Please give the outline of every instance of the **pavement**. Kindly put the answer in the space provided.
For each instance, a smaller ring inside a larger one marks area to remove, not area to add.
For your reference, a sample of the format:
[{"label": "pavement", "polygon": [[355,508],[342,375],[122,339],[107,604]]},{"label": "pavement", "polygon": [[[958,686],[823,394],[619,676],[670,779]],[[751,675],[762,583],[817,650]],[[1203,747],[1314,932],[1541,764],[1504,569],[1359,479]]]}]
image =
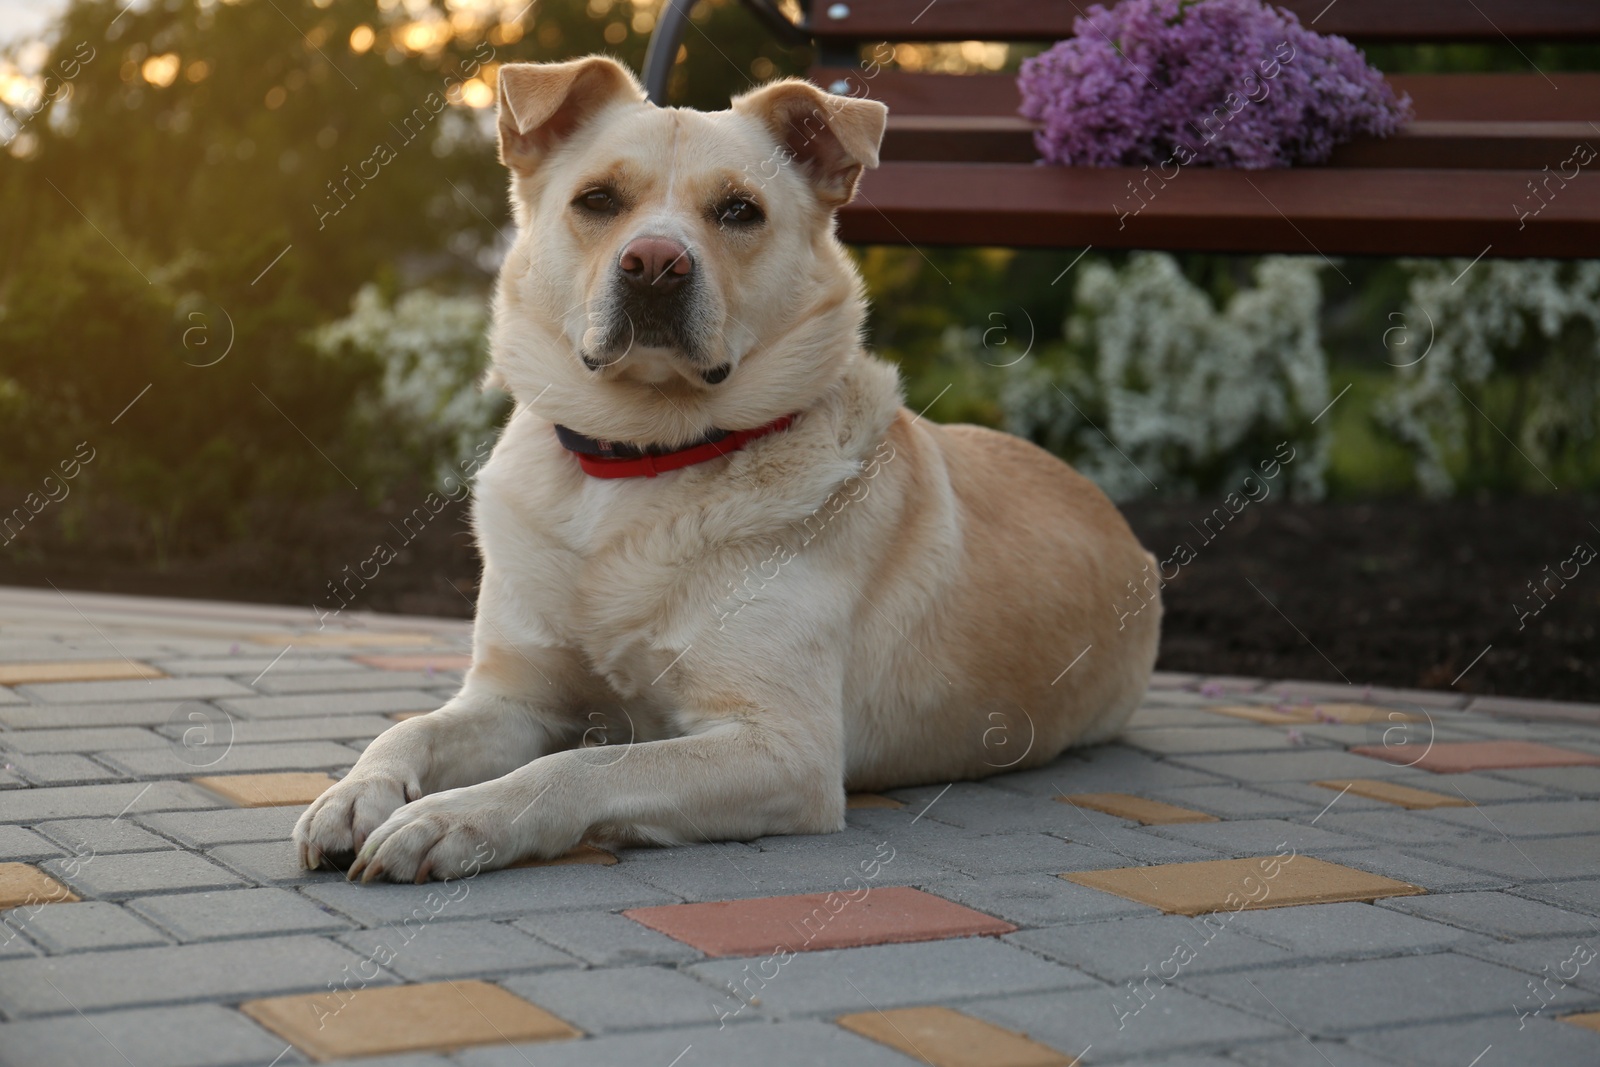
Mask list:
[{"label": "pavement", "polygon": [[[1039,769],[852,798],[844,833],[616,853],[585,845],[563,860],[422,886],[349,885],[336,873],[298,871],[288,834],[298,814],[382,730],[451,696],[468,661],[469,629],[462,621],[346,613],[317,622],[305,609],[0,589],[0,909],[0,1062],[11,1067],[188,1067],[356,1061],[375,1065],[901,1065],[1040,1067],[1093,1064],[1277,1067],[1576,1065],[1600,1064],[1600,706],[1323,684],[1161,675],[1122,738]],[[993,737],[995,766],[1016,764],[1026,749],[1026,724],[1014,723]]]}]

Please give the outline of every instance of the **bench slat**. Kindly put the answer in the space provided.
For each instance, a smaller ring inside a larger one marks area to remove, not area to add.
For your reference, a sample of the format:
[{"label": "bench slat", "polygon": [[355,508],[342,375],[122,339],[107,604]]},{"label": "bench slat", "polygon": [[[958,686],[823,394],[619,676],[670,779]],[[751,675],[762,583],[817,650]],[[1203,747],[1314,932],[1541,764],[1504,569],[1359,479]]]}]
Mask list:
[{"label": "bench slat", "polygon": [[[1402,42],[1535,40],[1579,40],[1600,36],[1600,5],[1591,0],[1335,0],[1281,0],[1279,5],[1295,12],[1303,23],[1320,32],[1341,34],[1356,40]],[[837,44],[851,41],[1056,40],[1073,36],[1073,21],[1092,5],[1086,0],[934,0],[846,0],[842,3],[812,0],[811,32],[822,42]],[[842,7],[848,13],[842,18],[832,17]]]},{"label": "bench slat", "polygon": [[1251,172],[1186,169],[1160,190],[1152,178],[1148,203],[1138,215],[1118,216],[1139,204],[1126,183],[1147,177],[1136,170],[1044,167],[1022,164],[890,162],[864,176],[860,197],[840,212],[840,236],[853,243],[1043,247],[1149,248],[1250,253],[1477,256],[1488,248],[1491,256],[1593,257],[1600,246],[1600,167],[1599,160],[1561,188],[1553,186],[1543,210],[1519,223],[1514,205],[1532,206],[1524,174],[1504,171],[1335,169],[1315,168]]}]

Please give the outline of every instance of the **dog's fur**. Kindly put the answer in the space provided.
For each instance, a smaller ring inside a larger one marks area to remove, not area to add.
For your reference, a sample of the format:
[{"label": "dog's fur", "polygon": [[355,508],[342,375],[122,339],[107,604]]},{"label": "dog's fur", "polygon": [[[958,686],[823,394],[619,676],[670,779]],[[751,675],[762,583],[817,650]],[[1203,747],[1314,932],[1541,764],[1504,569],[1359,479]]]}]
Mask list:
[{"label": "dog's fur", "polygon": [[[499,278],[492,339],[494,368],[519,404],[476,485],[476,526],[484,560],[472,664],[460,693],[439,710],[393,726],[301,817],[294,834],[305,866],[359,851],[350,875],[413,881],[563,854],[583,838],[657,844],[841,830],[847,791],[969,779],[1045,763],[1065,749],[1113,737],[1142,697],[1156,656],[1160,606],[1129,615],[1113,607],[1150,561],[1108,499],[1066,465],[1029,443],[978,427],[931,425],[903,409],[896,372],[862,350],[863,286],[833,231],[833,210],[850,200],[862,168],[875,166],[887,111],[877,102],[829,95],[800,80],[770,83],[715,114],[651,106],[625,68],[604,57],[500,69],[501,158],[509,166],[518,237]],[[794,411],[798,421],[728,457],[652,478],[594,479],[557,443],[552,423],[613,441],[683,446],[714,428],[755,428]],[[673,300],[639,303],[618,277],[621,250],[638,236],[664,237],[687,248],[693,274]],[[744,200],[765,219],[736,221]]]}]

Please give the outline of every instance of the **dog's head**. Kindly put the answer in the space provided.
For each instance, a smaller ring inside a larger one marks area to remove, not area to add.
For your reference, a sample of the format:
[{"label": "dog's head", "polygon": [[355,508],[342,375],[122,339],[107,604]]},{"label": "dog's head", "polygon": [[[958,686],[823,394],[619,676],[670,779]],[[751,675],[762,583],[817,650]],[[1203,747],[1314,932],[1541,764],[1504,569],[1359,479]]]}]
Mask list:
[{"label": "dog's head", "polygon": [[858,347],[864,309],[859,279],[833,232],[833,212],[851,199],[863,167],[875,166],[887,110],[877,102],[828,94],[801,80],[778,81],[737,97],[728,111],[709,113],[651,105],[627,68],[601,55],[559,64],[505,64],[499,71],[499,155],[509,170],[518,235],[499,277],[492,344],[495,369],[522,402],[539,397],[540,414],[585,433],[616,440],[678,444],[715,426],[742,429],[804,407],[833,380]]}]

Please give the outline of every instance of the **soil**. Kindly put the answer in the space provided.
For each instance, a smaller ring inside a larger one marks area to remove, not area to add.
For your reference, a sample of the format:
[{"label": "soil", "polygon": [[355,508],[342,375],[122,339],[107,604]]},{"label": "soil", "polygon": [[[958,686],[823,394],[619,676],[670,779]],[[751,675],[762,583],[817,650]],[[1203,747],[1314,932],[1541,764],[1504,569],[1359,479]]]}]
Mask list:
[{"label": "soil", "polygon": [[[1555,496],[1432,502],[1404,499],[1349,503],[1264,502],[1202,529],[1210,510],[1203,502],[1137,501],[1123,509],[1142,542],[1168,567],[1161,669],[1175,671],[1442,689],[1468,693],[1600,701],[1600,557],[1584,565],[1573,549],[1582,542],[1600,549],[1600,499]],[[168,559],[161,568],[142,561],[149,549],[117,534],[131,525],[99,521],[91,537],[65,549],[55,531],[31,528],[0,554],[0,584],[280,603],[313,606],[470,617],[479,569],[463,507],[452,505],[407,539],[391,521],[410,506],[390,504],[378,512],[270,509],[227,549],[203,557]],[[368,562],[381,542],[397,550],[394,560],[376,569]],[[377,572],[364,586],[350,576]],[[1194,554],[1178,566],[1182,543]]]}]

